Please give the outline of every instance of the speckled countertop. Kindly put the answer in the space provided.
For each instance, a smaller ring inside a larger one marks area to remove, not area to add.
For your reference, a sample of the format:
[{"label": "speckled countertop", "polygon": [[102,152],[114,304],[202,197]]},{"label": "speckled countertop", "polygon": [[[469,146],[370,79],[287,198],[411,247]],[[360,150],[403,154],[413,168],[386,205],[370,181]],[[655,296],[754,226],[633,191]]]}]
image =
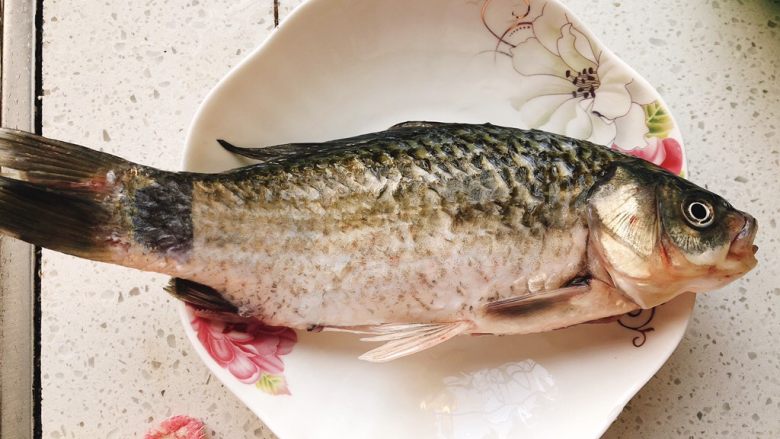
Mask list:
[{"label": "speckled countertop", "polygon": [[[780,301],[779,234],[776,217],[780,214],[780,81],[780,4],[776,1],[638,1],[574,0],[566,2],[604,42],[659,89],[679,121],[686,141],[692,180],[718,191],[759,219],[759,267],[742,281],[699,298],[688,333],[670,360],[631,402],[604,437],[608,438],[729,437],[780,437],[780,352],[775,344],[780,321],[775,306]],[[43,133],[48,136],[95,146],[138,162],[169,169],[177,169],[186,130],[196,108],[216,81],[268,36],[272,28],[300,1],[244,0],[216,1],[82,2],[77,9],[71,1],[44,0]],[[211,438],[273,437],[260,421],[209,374],[186,342],[172,300],[159,291],[166,277],[81,260],[46,251],[43,256],[42,297],[43,438],[139,438],[148,425],[172,414],[186,413],[206,420]]]}]

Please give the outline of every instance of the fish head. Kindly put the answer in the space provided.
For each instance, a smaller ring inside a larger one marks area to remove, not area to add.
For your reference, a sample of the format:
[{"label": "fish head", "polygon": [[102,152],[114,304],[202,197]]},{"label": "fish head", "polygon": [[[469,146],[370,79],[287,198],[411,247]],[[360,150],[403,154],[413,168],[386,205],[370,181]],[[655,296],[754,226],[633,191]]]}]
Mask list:
[{"label": "fish head", "polygon": [[589,198],[588,223],[590,231],[589,252],[591,262],[617,287],[643,308],[657,306],[685,292],[703,292],[719,288],[750,271],[757,263],[755,256],[758,247],[753,244],[757,230],[757,222],[751,215],[736,209],[722,197],[650,164],[631,161],[618,166],[593,188]]}]

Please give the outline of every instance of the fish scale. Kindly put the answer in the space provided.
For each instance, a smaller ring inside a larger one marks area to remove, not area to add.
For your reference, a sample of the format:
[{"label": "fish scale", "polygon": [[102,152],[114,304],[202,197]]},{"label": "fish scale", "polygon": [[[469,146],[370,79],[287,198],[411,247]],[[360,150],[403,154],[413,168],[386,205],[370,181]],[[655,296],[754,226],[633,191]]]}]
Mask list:
[{"label": "fish scale", "polygon": [[[580,194],[618,154],[589,144],[577,145],[566,139],[536,131],[523,132],[529,137],[523,142],[518,141],[515,133],[499,127],[483,126],[459,127],[455,130],[448,126],[435,130],[423,130],[418,128],[395,134],[390,142],[386,140],[367,145],[365,141],[347,144],[339,150],[321,152],[263,167],[252,178],[257,179],[256,186],[268,191],[289,189],[295,185],[313,187],[311,180],[320,181],[324,178],[333,186],[340,186],[361,194],[365,188],[349,185],[360,179],[363,172],[371,171],[379,180],[396,171],[404,173],[408,183],[397,188],[398,196],[402,198],[415,190],[424,190],[427,186],[416,184],[423,180],[420,176],[414,176],[412,170],[418,168],[436,178],[427,185],[452,204],[460,204],[465,208],[489,203],[525,207],[525,199],[520,194],[527,191],[543,203],[554,203],[556,195],[564,193]],[[511,198],[496,196],[496,181],[512,190]],[[550,211],[541,211],[537,219],[545,224],[554,222]],[[559,178],[558,167],[561,162],[572,174],[566,178]],[[532,169],[533,177],[515,164],[524,160]],[[214,179],[212,184],[233,185],[229,178],[219,177]],[[244,196],[249,197],[257,188],[246,185]],[[533,217],[526,217],[523,225],[532,226]],[[331,166],[339,175],[328,175]],[[279,194],[270,196],[269,201],[278,200]],[[229,189],[238,194],[239,189]]]}]

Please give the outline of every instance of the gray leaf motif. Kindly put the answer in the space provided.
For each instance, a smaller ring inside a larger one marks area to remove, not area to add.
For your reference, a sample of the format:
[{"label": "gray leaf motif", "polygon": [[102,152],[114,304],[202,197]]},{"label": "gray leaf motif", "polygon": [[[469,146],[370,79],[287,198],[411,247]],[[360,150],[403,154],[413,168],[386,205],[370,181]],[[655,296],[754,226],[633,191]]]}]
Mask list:
[{"label": "gray leaf motif", "polygon": [[531,359],[516,362],[509,362],[497,367],[492,367],[445,377],[442,379],[443,387],[440,392],[423,401],[422,407],[434,413],[437,430],[437,435],[441,438],[464,437],[462,438],[483,437],[507,438],[512,437],[532,418],[535,412],[555,399],[557,388],[552,376],[546,369]]}]

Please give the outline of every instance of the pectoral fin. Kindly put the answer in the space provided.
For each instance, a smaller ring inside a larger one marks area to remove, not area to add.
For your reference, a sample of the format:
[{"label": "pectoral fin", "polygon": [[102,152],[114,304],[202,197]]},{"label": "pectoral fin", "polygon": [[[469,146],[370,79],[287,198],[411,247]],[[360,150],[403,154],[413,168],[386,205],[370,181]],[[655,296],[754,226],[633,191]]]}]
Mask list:
[{"label": "pectoral fin", "polygon": [[625,313],[637,309],[638,305],[623,293],[611,285],[598,279],[590,278],[576,281],[561,288],[508,298],[488,303],[483,309],[485,319],[495,322],[502,322],[505,333],[532,333],[549,331]]},{"label": "pectoral fin", "polygon": [[352,332],[371,335],[360,340],[374,342],[384,341],[386,343],[377,348],[367,352],[359,357],[362,360],[373,362],[386,362],[409,355],[426,350],[465,332],[474,326],[470,321],[457,321],[453,322],[422,324],[390,324],[371,326],[339,327],[326,328],[326,330]]},{"label": "pectoral fin", "polygon": [[567,302],[578,296],[585,295],[591,291],[590,285],[576,285],[562,288],[502,299],[488,303],[485,307],[485,312],[489,314],[505,316],[520,316],[533,313],[545,311],[555,307],[560,304]]}]

